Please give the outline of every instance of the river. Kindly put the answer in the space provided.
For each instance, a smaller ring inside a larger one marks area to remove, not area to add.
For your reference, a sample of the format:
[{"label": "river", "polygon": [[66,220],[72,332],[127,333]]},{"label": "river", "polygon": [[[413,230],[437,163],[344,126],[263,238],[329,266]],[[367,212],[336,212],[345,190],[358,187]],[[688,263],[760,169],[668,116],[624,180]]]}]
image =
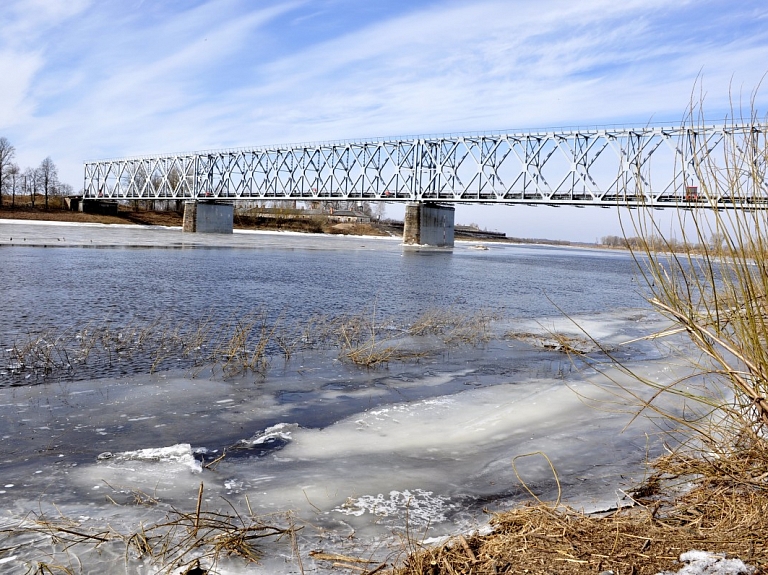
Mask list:
[{"label": "river", "polygon": [[[33,224],[0,221],[1,300],[0,431],[3,458],[0,491],[6,542],[0,545],[0,569],[15,574],[42,560],[68,566],[75,573],[183,573],[195,556],[188,553],[169,566],[132,551],[128,535],[94,545],[92,540],[64,543],[40,527],[42,519],[66,521],[74,532],[131,534],[180,510],[266,516],[273,524],[301,526],[296,536],[260,541],[261,559],[255,566],[222,553],[215,566],[217,574],[327,572],[330,563],[309,554],[314,549],[369,558],[372,566],[401,559],[409,544],[486,526],[488,514],[531,499],[529,489],[544,499],[561,499],[588,510],[612,507],[645,472],[644,461],[659,449],[654,427],[644,419],[623,430],[631,415],[616,409],[593,409],[583,399],[606,400],[605,379],[588,366],[608,360],[582,329],[628,365],[657,380],[673,377],[667,350],[644,342],[622,345],[663,325],[646,304],[635,261],[625,252],[521,245],[458,243],[453,251],[404,248],[396,238],[334,237],[279,233],[236,233],[230,236],[185,235],[178,229]],[[555,345],[564,337],[587,355],[573,359]],[[238,329],[251,334],[237,352],[232,349]]]}]

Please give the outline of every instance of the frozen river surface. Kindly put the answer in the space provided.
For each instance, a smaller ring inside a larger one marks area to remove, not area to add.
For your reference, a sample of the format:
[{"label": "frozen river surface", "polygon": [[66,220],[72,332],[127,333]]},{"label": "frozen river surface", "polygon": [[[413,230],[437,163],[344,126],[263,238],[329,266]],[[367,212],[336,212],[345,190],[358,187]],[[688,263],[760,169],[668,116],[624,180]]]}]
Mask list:
[{"label": "frozen river surface", "polygon": [[[271,525],[301,527],[295,537],[269,538],[258,543],[263,559],[255,565],[221,554],[215,573],[322,573],[332,567],[312,550],[365,557],[375,565],[400,559],[408,543],[485,527],[488,514],[530,499],[526,487],[545,500],[558,498],[585,509],[609,508],[624,498],[622,491],[644,476],[644,461],[659,450],[654,427],[641,419],[624,431],[630,416],[614,409],[594,410],[579,395],[608,400],[609,396],[594,384],[606,381],[586,364],[605,359],[596,351],[575,362],[547,345],[551,332],[585,338],[566,313],[631,366],[662,382],[675,372],[665,351],[641,343],[619,346],[659,327],[659,321],[643,303],[632,258],[622,253],[491,244],[486,252],[461,243],[451,252],[404,250],[395,239],[341,238],[280,234],[184,235],[178,230],[0,223],[0,254],[4,275],[0,343],[6,353],[44,332],[70,332],[107,324],[114,334],[127,326],[159,326],[231,318],[257,308],[265,322],[299,332],[310,318],[361,314],[386,324],[393,347],[412,352],[407,360],[367,369],[346,361],[338,346],[295,348],[289,360],[275,352],[261,369],[224,377],[222,371],[168,356],[152,373],[141,360],[102,361],[98,369],[26,377],[20,366],[0,365],[0,436],[2,440],[0,491],[5,539],[0,545],[0,572],[23,573],[34,561],[67,566],[74,573],[182,573],[196,557],[191,552],[171,564],[140,557],[131,534],[166,521],[170,514],[220,513],[242,518],[266,514]],[[436,309],[495,318],[484,325],[484,338],[448,343],[443,334],[414,335],[407,330],[425,312]],[[100,533],[99,538],[70,544],[40,526],[43,518],[76,533]]]}]

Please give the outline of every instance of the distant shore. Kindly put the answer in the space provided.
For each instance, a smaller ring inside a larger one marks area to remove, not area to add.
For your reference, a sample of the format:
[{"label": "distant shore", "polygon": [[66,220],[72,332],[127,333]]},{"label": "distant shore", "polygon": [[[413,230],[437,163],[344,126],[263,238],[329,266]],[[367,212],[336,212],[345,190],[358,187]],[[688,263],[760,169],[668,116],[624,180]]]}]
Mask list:
[{"label": "distant shore", "polygon": [[[134,210],[121,208],[116,216],[79,212],[57,207],[42,208],[25,205],[12,208],[4,197],[4,203],[0,210],[0,220],[42,221],[51,222],[83,224],[128,225],[143,227],[159,226],[171,228],[181,228],[183,221],[183,214],[175,211],[159,211],[142,209]],[[369,237],[379,237],[402,238],[402,222],[388,220],[366,223],[331,223],[313,222],[298,218],[270,218],[246,217],[235,214],[234,230],[273,232],[291,232],[303,234],[318,234]],[[608,246],[542,238],[530,238],[504,237],[501,233],[472,229],[459,225],[455,228],[455,240],[461,242],[525,244],[583,248],[604,249]]]}]

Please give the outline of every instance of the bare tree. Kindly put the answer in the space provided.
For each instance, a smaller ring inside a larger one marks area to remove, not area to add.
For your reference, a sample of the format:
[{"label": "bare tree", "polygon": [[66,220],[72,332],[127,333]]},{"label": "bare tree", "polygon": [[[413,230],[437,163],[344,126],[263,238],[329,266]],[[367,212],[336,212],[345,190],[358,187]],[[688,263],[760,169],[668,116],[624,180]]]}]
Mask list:
[{"label": "bare tree", "polygon": [[381,221],[384,217],[386,212],[386,202],[380,201],[375,204],[374,213],[377,221]]},{"label": "bare tree", "polygon": [[58,186],[56,191],[58,195],[64,197],[71,196],[73,193],[73,188],[70,184],[59,182]]},{"label": "bare tree", "polygon": [[35,198],[37,189],[38,177],[38,170],[27,167],[22,176],[24,181],[23,188],[25,195],[29,194],[31,198],[32,209],[35,207]]},{"label": "bare tree", "polygon": [[7,169],[6,177],[7,177],[10,184],[6,187],[11,189],[12,202],[11,206],[15,208],[15,198],[19,183],[20,183],[20,169],[18,165],[12,162]]},{"label": "bare tree", "polygon": [[121,179],[121,185],[124,194],[132,198],[131,203],[132,209],[135,211],[139,209],[139,199],[145,192],[145,186],[148,190],[151,185],[147,171],[142,163],[137,166],[131,164],[124,173]]},{"label": "bare tree", "polygon": [[170,198],[175,198],[174,203],[174,210],[178,212],[183,211],[184,200],[183,198],[191,196],[191,188],[190,183],[194,177],[188,176],[189,169],[185,175],[177,166],[173,166],[168,173],[167,178],[167,194],[169,198],[164,209],[168,209],[171,201]]},{"label": "bare tree", "polygon": [[49,192],[54,193],[58,186],[58,173],[57,168],[49,155],[41,163],[38,169],[39,183],[43,190],[45,198],[45,209],[48,210]]},{"label": "bare tree", "polygon": [[2,207],[2,199],[3,191],[7,186],[7,179],[10,167],[12,164],[12,160],[15,154],[15,149],[5,137],[0,137],[0,207]]}]

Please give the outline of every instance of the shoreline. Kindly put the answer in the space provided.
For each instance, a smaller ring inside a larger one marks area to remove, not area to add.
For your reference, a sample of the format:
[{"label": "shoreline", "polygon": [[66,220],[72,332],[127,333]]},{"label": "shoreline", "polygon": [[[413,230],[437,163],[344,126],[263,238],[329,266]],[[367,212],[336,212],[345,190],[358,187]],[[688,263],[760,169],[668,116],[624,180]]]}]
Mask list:
[{"label": "shoreline", "polygon": [[[232,234],[185,234],[180,244],[176,243],[166,246],[158,245],[157,247],[206,246],[227,247],[226,238],[256,236],[275,238],[335,239],[344,242],[364,241],[395,242],[399,245],[413,249],[447,249],[430,246],[404,246],[401,237],[367,234],[338,234],[307,232],[288,230],[250,229],[235,228]],[[156,232],[174,232],[181,233],[181,226],[91,222],[80,222],[7,218],[0,218],[0,230],[5,226],[34,226],[44,229],[64,228],[75,229],[122,230]],[[455,240],[456,247],[465,248],[480,245],[490,248],[495,245],[523,246],[588,250],[597,250],[626,251],[625,249],[586,244],[570,244],[560,243],[507,241],[472,238],[460,238]],[[46,233],[44,238],[19,240],[0,231],[0,247],[4,246],[51,247],[74,247],[80,245],[87,247],[95,247],[86,241],[78,242]],[[98,244],[98,248],[110,245],[117,247],[128,247],[135,243],[119,238],[114,244]],[[146,241],[135,242],[136,247],[147,247]],[[230,247],[245,247],[234,242]]]}]

